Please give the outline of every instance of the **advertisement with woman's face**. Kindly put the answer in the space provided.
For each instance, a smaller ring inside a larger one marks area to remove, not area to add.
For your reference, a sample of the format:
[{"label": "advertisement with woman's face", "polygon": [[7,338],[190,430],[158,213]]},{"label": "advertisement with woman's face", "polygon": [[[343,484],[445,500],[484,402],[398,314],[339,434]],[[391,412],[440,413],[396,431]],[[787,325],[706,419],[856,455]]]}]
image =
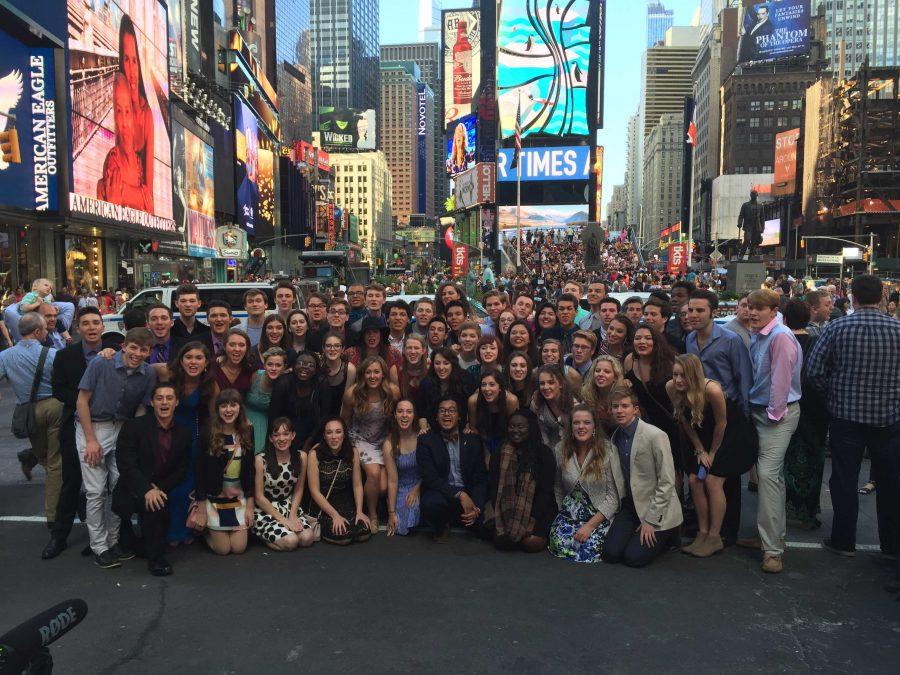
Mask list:
[{"label": "advertisement with woman's face", "polygon": [[169,75],[167,59],[168,33],[166,5],[158,0],[68,0],[69,34],[69,59],[72,107],[73,193],[69,201],[73,212],[165,231],[173,231],[171,148],[169,125]]}]

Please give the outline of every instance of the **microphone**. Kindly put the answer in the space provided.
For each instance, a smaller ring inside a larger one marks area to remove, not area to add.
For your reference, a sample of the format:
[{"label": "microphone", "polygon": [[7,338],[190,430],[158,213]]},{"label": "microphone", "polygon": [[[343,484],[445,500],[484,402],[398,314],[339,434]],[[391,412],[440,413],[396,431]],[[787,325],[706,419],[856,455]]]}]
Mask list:
[{"label": "microphone", "polygon": [[87,603],[80,599],[71,599],[58,604],[29,619],[0,637],[0,674],[21,672],[38,653],[80,623],[87,614]]}]

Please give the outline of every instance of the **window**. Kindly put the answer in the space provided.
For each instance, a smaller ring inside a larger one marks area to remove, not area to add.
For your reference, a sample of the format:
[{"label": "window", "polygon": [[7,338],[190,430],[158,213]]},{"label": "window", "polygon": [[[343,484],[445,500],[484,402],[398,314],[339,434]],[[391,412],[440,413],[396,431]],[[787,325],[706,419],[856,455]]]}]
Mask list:
[{"label": "window", "polygon": [[766,111],[770,111],[774,110],[774,101],[770,100],[768,100],[764,102],[764,108]]},{"label": "window", "polygon": [[761,107],[761,102],[759,101],[751,101],[750,104],[750,110],[753,111],[759,111]]},{"label": "window", "polygon": [[751,117],[749,126],[752,128],[758,128],[760,125],[760,118],[756,117]]}]

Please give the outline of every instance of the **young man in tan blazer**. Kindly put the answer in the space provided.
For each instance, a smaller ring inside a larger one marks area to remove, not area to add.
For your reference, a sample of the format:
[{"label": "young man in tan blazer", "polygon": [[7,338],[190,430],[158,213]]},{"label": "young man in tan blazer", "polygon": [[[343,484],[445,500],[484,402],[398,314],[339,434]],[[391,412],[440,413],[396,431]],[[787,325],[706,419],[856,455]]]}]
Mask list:
[{"label": "young man in tan blazer", "polygon": [[675,487],[675,471],[669,441],[665,432],[639,419],[637,398],[629,386],[616,386],[611,394],[611,409],[617,428],[611,438],[620,460],[623,485],[617,485],[619,494],[623,496],[621,507],[607,534],[602,557],[608,563],[623,563],[630,567],[643,567],[669,548],[680,543],[678,528],[682,521],[682,513]]}]

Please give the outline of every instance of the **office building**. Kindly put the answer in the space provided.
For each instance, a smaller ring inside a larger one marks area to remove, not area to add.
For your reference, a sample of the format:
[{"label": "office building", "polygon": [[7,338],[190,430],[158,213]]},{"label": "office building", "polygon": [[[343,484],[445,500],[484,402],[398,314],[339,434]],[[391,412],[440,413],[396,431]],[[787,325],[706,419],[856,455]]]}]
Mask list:
[{"label": "office building", "polygon": [[421,44],[430,42],[439,43],[441,38],[441,20],[442,0],[418,0],[418,13],[417,22],[418,40]]},{"label": "office building", "polygon": [[659,237],[660,231],[680,221],[682,168],[684,143],[683,132],[683,113],[665,113],[652,129],[644,144],[643,183],[644,194],[643,209],[643,230],[642,235],[646,244]]},{"label": "office building", "polygon": [[670,9],[666,9],[663,3],[650,0],[647,5],[646,34],[646,46],[650,48],[664,41],[666,31],[673,26],[674,18],[674,11]]},{"label": "office building", "polygon": [[444,166],[444,138],[441,69],[440,47],[439,42],[429,43],[410,43],[382,45],[380,49],[382,62],[389,61],[414,61],[420,68],[422,81],[428,86],[433,94],[435,111],[432,137],[434,174],[432,182],[433,188],[430,194],[434,213],[442,213],[444,203],[450,192],[450,187]]},{"label": "office building", "polygon": [[627,225],[634,227],[640,224],[641,208],[642,155],[643,145],[640,130],[640,117],[638,113],[628,117],[627,129],[626,165],[625,186],[625,196],[626,204],[625,209]]},{"label": "office building", "polygon": [[330,154],[330,161],[334,172],[335,202],[359,217],[359,243],[362,249],[364,258],[374,268],[379,258],[383,260],[392,248],[393,233],[391,207],[392,201],[392,179],[385,154],[379,150],[366,152]]},{"label": "office building", "polygon": [[310,0],[268,0],[267,13],[270,19],[267,23],[267,41],[274,52],[268,62],[268,77],[275,85],[279,100],[279,109],[283,141],[287,146],[298,140],[310,140],[312,129],[312,60],[310,25]]},{"label": "office building", "polygon": [[701,34],[700,27],[678,27],[669,28],[663,44],[648,48],[643,55],[642,102],[642,133],[645,140],[663,114],[683,111],[684,98],[692,94],[692,72],[699,49]]},{"label": "office building", "polygon": [[613,186],[612,196],[607,205],[607,218],[608,228],[610,232],[618,232],[627,228],[626,213],[626,186],[623,184]]},{"label": "office building", "polygon": [[314,75],[313,118],[315,129],[318,125],[318,111],[320,107],[371,109],[378,111],[380,90],[379,47],[379,0],[311,0],[312,59]]},{"label": "office building", "polygon": [[900,3],[896,0],[833,0],[825,3],[826,36],[825,43],[831,72],[837,75],[840,67],[842,42],[844,47],[843,77],[848,78],[857,72],[867,58],[871,67],[900,65]]},{"label": "office building", "polygon": [[[430,199],[433,189],[434,170],[433,159],[434,98],[432,92],[421,79],[418,64],[410,61],[382,61],[381,66],[381,131],[379,140],[380,148],[384,151],[392,177],[392,215],[396,226],[407,226],[413,213],[424,213],[433,217],[433,203]],[[425,202],[424,209],[420,209],[420,199]],[[420,142],[427,152],[420,153]]]}]

